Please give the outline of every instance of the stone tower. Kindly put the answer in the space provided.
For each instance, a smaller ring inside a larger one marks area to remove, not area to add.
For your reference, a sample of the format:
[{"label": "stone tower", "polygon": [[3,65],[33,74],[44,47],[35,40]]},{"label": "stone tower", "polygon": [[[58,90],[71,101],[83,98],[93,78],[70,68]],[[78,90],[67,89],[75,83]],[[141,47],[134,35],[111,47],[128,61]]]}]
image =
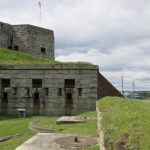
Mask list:
[{"label": "stone tower", "polygon": [[36,55],[54,60],[55,59],[54,52],[54,34],[52,30],[45,29],[40,27],[38,27],[31,25],[25,24],[27,25],[12,25],[1,22],[0,23],[0,47],[3,48],[7,48],[11,50],[26,52],[33,54],[31,55]]}]

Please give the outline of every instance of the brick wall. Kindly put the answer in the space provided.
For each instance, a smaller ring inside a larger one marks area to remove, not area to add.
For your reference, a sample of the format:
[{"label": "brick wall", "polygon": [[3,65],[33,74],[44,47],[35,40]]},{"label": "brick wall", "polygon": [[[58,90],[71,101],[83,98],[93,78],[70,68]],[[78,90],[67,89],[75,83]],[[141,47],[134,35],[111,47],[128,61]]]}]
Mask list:
[{"label": "brick wall", "polygon": [[107,96],[116,96],[123,97],[121,93],[106,79],[101,73],[98,73],[98,97],[101,98]]}]

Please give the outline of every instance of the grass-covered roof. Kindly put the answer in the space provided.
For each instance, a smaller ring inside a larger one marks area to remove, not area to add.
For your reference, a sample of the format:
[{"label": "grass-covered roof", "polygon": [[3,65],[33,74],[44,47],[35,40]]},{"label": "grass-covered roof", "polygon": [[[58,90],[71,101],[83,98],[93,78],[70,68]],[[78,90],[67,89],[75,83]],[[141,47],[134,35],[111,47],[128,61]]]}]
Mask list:
[{"label": "grass-covered roof", "polygon": [[46,58],[38,57],[39,56],[34,56],[30,54],[21,52],[18,52],[6,49],[0,48],[0,65],[48,65],[65,64],[79,64],[92,65],[91,63],[85,62],[75,62],[77,63],[71,62],[67,62],[53,61]]}]

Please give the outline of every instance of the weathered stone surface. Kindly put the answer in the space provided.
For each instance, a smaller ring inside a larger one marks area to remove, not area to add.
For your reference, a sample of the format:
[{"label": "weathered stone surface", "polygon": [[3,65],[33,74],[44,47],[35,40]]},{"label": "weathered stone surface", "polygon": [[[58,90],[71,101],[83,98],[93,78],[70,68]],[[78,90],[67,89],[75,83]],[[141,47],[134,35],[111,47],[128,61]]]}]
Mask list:
[{"label": "weathered stone surface", "polygon": [[106,148],[105,149],[104,138],[104,133],[102,127],[102,114],[99,109],[98,106],[96,110],[97,112],[97,124],[98,128],[99,138],[98,142],[100,150],[105,150]]},{"label": "weathered stone surface", "polygon": [[[66,65],[58,65],[52,66],[48,65],[34,66],[36,65],[30,66],[4,66],[7,68],[0,68],[0,82],[4,79],[10,79],[10,88],[3,88],[0,83],[1,91],[0,96],[0,113],[17,114],[17,109],[22,108],[26,109],[26,114],[55,115],[60,115],[58,116],[67,115],[74,115],[85,112],[91,111],[96,109],[97,91],[97,66],[92,65],[86,66],[88,65]],[[42,79],[42,88],[32,88],[32,79]],[[75,88],[65,88],[65,79],[75,79]],[[8,103],[4,106],[2,102],[3,96],[3,92],[8,92]],[[67,105],[66,97],[68,92],[72,94],[72,103],[69,105]],[[39,101],[37,107],[33,101],[35,93],[39,93]],[[79,94],[78,88],[82,89],[81,97]],[[57,94],[61,87],[61,95]],[[90,75],[88,73],[90,69]],[[80,72],[79,74],[79,70],[81,70]],[[45,77],[46,74],[46,79]]]},{"label": "weathered stone surface", "polygon": [[[38,27],[31,25],[12,25],[1,22],[0,23],[0,48],[8,48],[13,50],[27,52],[32,54],[33,55],[39,55],[39,56],[48,58],[52,60],[54,60],[54,34],[52,30],[50,30]],[[44,48],[45,49],[43,53],[41,49],[42,48]]]}]

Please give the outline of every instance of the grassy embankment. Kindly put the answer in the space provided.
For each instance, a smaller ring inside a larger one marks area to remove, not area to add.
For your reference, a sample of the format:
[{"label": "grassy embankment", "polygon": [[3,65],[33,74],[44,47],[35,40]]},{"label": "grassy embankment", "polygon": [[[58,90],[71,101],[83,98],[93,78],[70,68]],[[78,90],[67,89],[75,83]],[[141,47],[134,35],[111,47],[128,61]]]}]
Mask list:
[{"label": "grassy embankment", "polygon": [[110,97],[106,97],[99,101],[98,104],[99,108],[102,113],[103,117],[102,122],[102,127],[104,131],[104,137],[105,145],[107,150],[150,150],[150,103],[138,100],[131,100],[115,97],[114,98]]},{"label": "grassy embankment", "polygon": [[[29,122],[33,121],[34,122],[35,122],[42,127],[50,128],[51,129],[55,129],[62,133],[73,133],[83,135],[94,136],[98,136],[97,133],[97,125],[96,121],[91,121],[93,122],[74,124],[58,125],[57,126],[56,121],[58,117],[39,116],[23,118],[20,119],[16,116],[4,116],[0,115],[0,137],[8,136],[9,135],[20,134],[20,136],[14,138],[4,142],[0,142],[0,150],[9,149],[13,150],[18,146],[24,142],[28,139],[36,134],[36,133],[32,131],[28,128]],[[88,112],[90,113],[83,114],[80,116],[95,117],[96,117],[96,113],[94,112]],[[84,150],[99,150],[98,145],[96,145],[92,147]],[[61,129],[61,131],[58,130]]]},{"label": "grassy embankment", "polygon": [[21,52],[11,51],[13,50],[4,49],[0,48],[0,65],[50,65],[65,64],[69,65],[70,64],[77,64],[75,65],[79,64],[79,65],[81,64],[92,65],[91,63],[87,62],[66,62],[52,61],[48,59],[36,56],[31,55],[31,54]]}]

